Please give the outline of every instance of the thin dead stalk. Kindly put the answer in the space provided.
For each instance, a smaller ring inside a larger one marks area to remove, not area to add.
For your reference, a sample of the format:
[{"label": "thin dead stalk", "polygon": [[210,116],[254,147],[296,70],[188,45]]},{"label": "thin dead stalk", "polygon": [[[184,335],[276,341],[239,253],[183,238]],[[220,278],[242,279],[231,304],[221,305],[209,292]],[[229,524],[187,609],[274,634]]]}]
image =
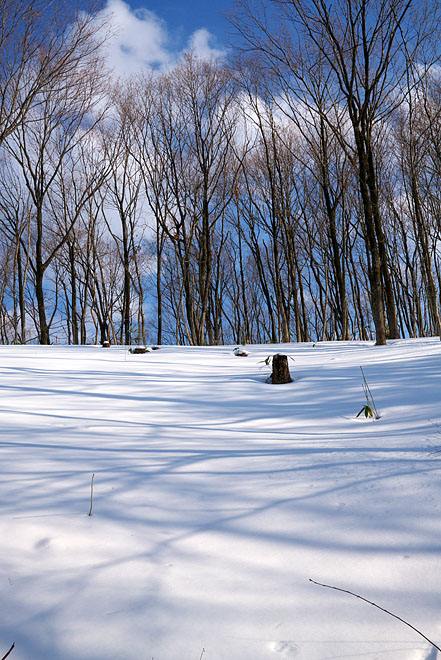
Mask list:
[{"label": "thin dead stalk", "polygon": [[14,642],[8,651],[1,659],[1,660],[5,660],[10,654],[15,647],[15,643]]},{"label": "thin dead stalk", "polygon": [[333,586],[317,582],[311,579],[309,581],[316,585],[348,594],[369,604],[382,611],[403,623],[414,631],[432,645],[436,649],[441,652],[441,648],[438,646],[418,629],[414,626],[399,616],[395,614],[373,602],[359,595],[348,590]]},{"label": "thin dead stalk", "polygon": [[363,388],[368,406],[372,407],[373,410],[375,415],[375,419],[379,419],[381,417],[380,416],[376,408],[375,402],[367,381],[362,367],[360,365],[360,369],[362,373],[363,379]]},{"label": "thin dead stalk", "polygon": [[94,478],[95,474],[93,472],[91,480],[91,488],[90,503],[90,507],[89,514],[87,515],[91,516],[92,515],[93,497],[93,486]]}]

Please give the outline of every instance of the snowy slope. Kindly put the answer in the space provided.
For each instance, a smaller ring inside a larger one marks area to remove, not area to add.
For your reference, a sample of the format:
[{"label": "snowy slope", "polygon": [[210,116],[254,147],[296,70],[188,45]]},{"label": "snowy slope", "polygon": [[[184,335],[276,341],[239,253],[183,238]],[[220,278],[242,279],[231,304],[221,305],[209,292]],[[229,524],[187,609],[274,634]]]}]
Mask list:
[{"label": "snowy slope", "polygon": [[[0,657],[16,642],[9,660],[332,660],[436,660],[436,649],[403,624],[355,598],[311,584],[309,578],[359,593],[411,622],[441,646],[441,344],[439,339],[393,341],[385,348],[362,342],[250,346],[248,358],[233,356],[233,347],[199,348],[169,347],[144,355],[132,356],[122,347],[0,346],[0,577]],[[265,384],[269,369],[259,361],[279,350],[295,358],[289,365],[295,382],[280,386]],[[360,365],[364,370],[381,416],[377,421],[355,418],[364,401]],[[89,517],[91,473],[95,473],[93,515]]]}]

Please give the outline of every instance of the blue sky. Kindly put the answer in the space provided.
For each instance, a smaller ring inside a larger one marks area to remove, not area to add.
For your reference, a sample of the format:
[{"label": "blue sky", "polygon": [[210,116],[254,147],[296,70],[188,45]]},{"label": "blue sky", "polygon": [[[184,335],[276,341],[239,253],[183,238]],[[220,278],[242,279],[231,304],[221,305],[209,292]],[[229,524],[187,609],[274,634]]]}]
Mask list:
[{"label": "blue sky", "polygon": [[222,13],[231,9],[234,0],[128,0],[128,4],[134,9],[143,8],[150,10],[166,22],[171,33],[177,34],[183,39],[200,28],[205,28],[221,41],[227,42],[229,27]]}]

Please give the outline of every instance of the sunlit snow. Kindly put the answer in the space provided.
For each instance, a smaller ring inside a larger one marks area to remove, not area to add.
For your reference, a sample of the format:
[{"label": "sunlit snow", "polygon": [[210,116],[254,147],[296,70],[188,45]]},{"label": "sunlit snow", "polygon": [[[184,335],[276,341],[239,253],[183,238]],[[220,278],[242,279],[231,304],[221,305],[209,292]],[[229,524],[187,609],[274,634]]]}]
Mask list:
[{"label": "sunlit snow", "polygon": [[[0,346],[0,560],[0,657],[16,642],[8,660],[343,660],[436,660],[436,650],[412,629],[354,597],[311,584],[309,578],[358,593],[408,621],[440,646],[441,635],[441,341],[433,339],[391,341],[385,348],[364,342],[247,346],[248,357],[235,357],[233,347],[168,347],[143,355],[130,355],[125,347]],[[265,383],[270,369],[263,361],[277,351],[290,355],[291,384],[278,386]],[[360,365],[364,371],[381,419],[355,418],[365,403]],[[94,477],[93,514],[89,515],[92,473]]]}]

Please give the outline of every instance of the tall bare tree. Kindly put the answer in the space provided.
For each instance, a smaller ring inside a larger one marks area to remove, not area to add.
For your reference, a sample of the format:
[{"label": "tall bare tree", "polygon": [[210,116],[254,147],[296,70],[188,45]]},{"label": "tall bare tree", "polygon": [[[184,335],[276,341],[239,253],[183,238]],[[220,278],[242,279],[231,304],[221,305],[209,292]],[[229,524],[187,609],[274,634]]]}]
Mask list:
[{"label": "tall bare tree", "polygon": [[68,162],[79,143],[93,131],[103,112],[102,100],[103,96],[103,73],[102,62],[95,42],[90,15],[84,15],[73,25],[65,26],[65,31],[59,38],[75,45],[63,59],[65,66],[60,66],[53,84],[45,86],[38,94],[38,105],[33,108],[28,121],[20,124],[3,144],[8,157],[13,158],[19,167],[33,205],[34,251],[30,263],[35,279],[35,294],[38,311],[40,343],[46,344],[50,343],[49,325],[47,320],[45,304],[44,276],[58,250],[67,241],[70,231],[78,216],[72,217],[70,224],[61,235],[56,232],[61,228],[53,224],[48,201],[48,196],[58,177],[62,176],[63,166]]},{"label": "tall bare tree", "polygon": [[40,93],[44,90],[57,89],[61,92],[69,83],[70,76],[78,76],[80,69],[86,70],[86,62],[106,39],[106,33],[103,22],[100,30],[96,21],[96,14],[103,4],[100,0],[92,0],[87,4],[74,0],[59,0],[55,3],[49,0],[0,0],[0,144],[26,120],[32,120],[29,113],[39,107],[41,103]]},{"label": "tall bare tree", "polygon": [[[414,0],[336,0],[330,3],[323,0],[264,0],[260,2],[237,0],[237,11],[234,20],[244,40],[244,47],[258,53],[277,80],[279,89],[283,89],[284,107],[291,107],[292,99],[308,104],[318,111],[331,130],[335,130],[332,108],[344,106],[347,116],[346,130],[342,132],[339,126],[337,134],[357,169],[359,191],[363,210],[372,313],[375,326],[377,344],[384,344],[386,340],[386,311],[390,337],[398,336],[395,300],[388,264],[387,248],[380,209],[380,185],[376,151],[378,131],[401,99],[398,88],[404,76],[409,55],[413,60],[428,34],[422,4]],[[325,103],[319,108],[311,91],[310,74],[318,66],[325,72],[326,88]],[[439,17],[439,3],[435,2],[434,13]],[[421,9],[418,21],[414,14]]]}]

